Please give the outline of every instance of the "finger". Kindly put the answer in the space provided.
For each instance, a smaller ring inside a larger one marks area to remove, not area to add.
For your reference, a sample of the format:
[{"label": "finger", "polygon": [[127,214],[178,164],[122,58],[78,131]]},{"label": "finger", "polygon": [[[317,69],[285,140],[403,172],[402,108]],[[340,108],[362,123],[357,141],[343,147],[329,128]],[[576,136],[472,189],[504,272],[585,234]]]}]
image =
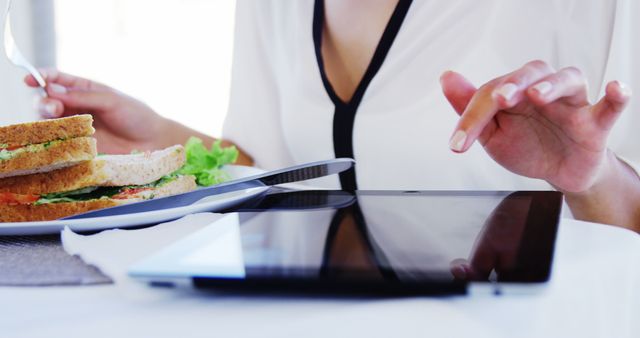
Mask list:
[{"label": "finger", "polygon": [[554,73],[554,69],[545,62],[537,60],[528,63],[519,69],[499,79],[492,85],[487,86],[492,90],[492,95],[501,109],[507,109],[515,106],[521,102],[526,98],[526,89],[534,83],[545,77]]},{"label": "finger", "polygon": [[53,83],[49,83],[45,89],[46,90],[48,95],[51,96],[56,97],[62,95],[67,94],[68,90],[67,88],[61,85]]},{"label": "finger", "polygon": [[535,104],[541,106],[546,105],[557,100],[562,99],[574,106],[583,106],[589,104],[588,99],[588,86],[586,78],[580,70],[574,67],[569,67],[563,69],[540,80],[536,83],[530,86],[527,90],[527,94],[530,100]]},{"label": "finger", "polygon": [[43,118],[57,118],[62,116],[64,109],[63,103],[56,99],[49,98],[45,98],[40,100],[38,104],[38,111]]},{"label": "finger", "polygon": [[459,258],[461,259],[454,259],[450,264],[450,271],[454,278],[458,280],[468,281],[473,279],[474,275],[473,270],[469,262],[465,259]]},{"label": "finger", "polygon": [[601,127],[607,130],[611,128],[621,113],[626,107],[629,102],[632,95],[631,89],[623,83],[618,81],[614,81],[607,84],[605,91],[605,96],[597,103],[596,103],[592,109],[593,114]]},{"label": "finger", "polygon": [[83,78],[65,73],[61,72],[54,68],[46,68],[44,69],[39,69],[39,70],[47,83],[53,83],[69,88],[74,88],[83,90],[87,91],[92,90],[106,90],[108,87],[99,83]]},{"label": "finger", "polygon": [[[548,65],[541,61],[534,61],[528,63],[516,71],[500,78],[494,80],[481,87],[474,95],[461,117],[450,141],[450,147],[453,151],[460,152],[466,151],[480,136],[486,128],[495,129],[495,122],[493,122],[493,118],[498,111],[514,107],[525,99],[525,90],[532,84],[552,73],[553,69]],[[485,135],[490,134],[485,131]]]},{"label": "finger", "polygon": [[486,280],[498,263],[497,259],[498,259],[497,253],[489,241],[485,240],[477,243],[469,258],[471,270],[473,273],[474,278]]},{"label": "finger", "polygon": [[51,98],[61,101],[64,106],[75,110],[86,110],[96,112],[103,112],[112,110],[117,101],[117,96],[113,91],[109,90],[101,91],[97,90],[89,91],[79,90],[73,89],[56,91],[55,86],[50,86],[51,88],[48,87],[48,92]]},{"label": "finger", "polygon": [[468,80],[458,73],[451,71],[447,71],[441,75],[440,80],[443,92],[448,101],[459,115],[461,115],[473,97],[477,90]]},{"label": "finger", "polygon": [[24,81],[27,86],[32,87],[39,87],[39,83],[37,81],[32,75],[29,74],[24,77]]},{"label": "finger", "polygon": [[[491,98],[491,94],[484,90],[479,90],[473,97],[462,114],[455,131],[450,139],[449,144],[450,149],[460,153],[468,150],[475,140],[479,138],[484,143],[491,133],[496,129],[497,125],[492,119],[495,114],[499,109],[497,103]],[[476,117],[471,115],[475,114],[473,110],[480,111],[492,112],[491,115],[486,116],[486,120],[480,120],[481,116]],[[482,138],[480,134],[484,134]]]}]

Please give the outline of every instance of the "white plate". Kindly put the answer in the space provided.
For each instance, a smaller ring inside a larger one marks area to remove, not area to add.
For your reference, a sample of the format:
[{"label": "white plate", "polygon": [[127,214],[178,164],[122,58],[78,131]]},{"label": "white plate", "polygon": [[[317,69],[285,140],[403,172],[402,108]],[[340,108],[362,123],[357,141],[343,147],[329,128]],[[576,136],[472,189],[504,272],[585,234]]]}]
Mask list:
[{"label": "white plate", "polygon": [[[59,233],[66,226],[75,231],[96,231],[115,228],[123,228],[160,223],[180,218],[186,215],[206,211],[217,211],[231,207],[267,191],[269,187],[257,187],[208,197],[189,206],[133,214],[69,220],[61,220],[37,222],[0,223],[0,235],[26,235]],[[259,174],[264,171],[256,168],[243,166],[226,166],[225,169],[233,179]]]}]

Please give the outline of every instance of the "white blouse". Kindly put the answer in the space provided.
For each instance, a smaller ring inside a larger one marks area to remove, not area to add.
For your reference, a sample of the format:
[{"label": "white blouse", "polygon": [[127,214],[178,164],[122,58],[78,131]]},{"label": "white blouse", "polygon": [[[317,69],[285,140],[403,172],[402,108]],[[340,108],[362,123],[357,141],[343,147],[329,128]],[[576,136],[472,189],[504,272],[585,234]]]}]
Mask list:
[{"label": "white blouse", "polygon": [[[351,135],[341,135],[352,141],[353,156],[357,162],[356,178],[359,189],[479,189],[501,190],[550,189],[546,182],[513,174],[492,160],[478,143],[465,154],[454,154],[447,145],[458,118],[441,92],[439,77],[445,70],[455,70],[479,85],[518,68],[530,60],[541,59],[558,69],[574,65],[584,72],[590,84],[590,97],[594,101],[600,98],[608,81],[621,80],[640,92],[640,40],[631,33],[640,31],[640,22],[631,17],[640,12],[639,3],[628,0],[568,0],[512,1],[492,0],[430,1],[414,0],[379,70],[373,77],[357,107]],[[314,42],[314,0],[238,0],[234,57],[230,105],[223,136],[253,156],[257,166],[268,169],[336,157],[334,142],[334,116],[337,106],[323,83]],[[609,145],[620,157],[640,164],[640,134],[632,132],[640,125],[640,104],[634,103],[624,112],[610,136]],[[314,184],[332,188],[340,187],[337,177],[316,180]]]}]

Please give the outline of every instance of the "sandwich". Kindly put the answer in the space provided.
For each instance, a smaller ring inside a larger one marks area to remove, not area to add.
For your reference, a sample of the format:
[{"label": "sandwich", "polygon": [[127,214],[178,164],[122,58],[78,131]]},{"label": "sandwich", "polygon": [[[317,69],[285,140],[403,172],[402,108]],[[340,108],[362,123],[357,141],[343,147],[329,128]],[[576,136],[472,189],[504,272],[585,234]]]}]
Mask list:
[{"label": "sandwich", "polygon": [[0,222],[44,221],[57,219],[93,210],[110,207],[187,192],[197,188],[194,176],[177,174],[185,162],[185,152],[182,146],[177,145],[160,151],[123,155],[108,155],[98,156],[91,160],[50,172],[10,177],[0,179]]},{"label": "sandwich", "polygon": [[76,116],[0,127],[0,178],[38,173],[43,173],[75,165],[93,159],[96,155],[96,140],[90,136],[95,132],[92,126],[93,119],[91,115],[78,115]]}]

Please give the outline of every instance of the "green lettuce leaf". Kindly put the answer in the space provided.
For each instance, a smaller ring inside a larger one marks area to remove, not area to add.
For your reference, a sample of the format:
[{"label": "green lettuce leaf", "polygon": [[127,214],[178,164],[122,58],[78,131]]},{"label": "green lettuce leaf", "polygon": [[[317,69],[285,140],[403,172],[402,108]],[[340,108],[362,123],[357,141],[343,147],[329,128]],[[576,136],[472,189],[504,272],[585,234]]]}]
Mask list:
[{"label": "green lettuce leaf", "polygon": [[12,152],[9,151],[5,149],[1,149],[3,150],[0,150],[0,160],[7,160],[12,158]]},{"label": "green lettuce leaf", "polygon": [[35,205],[54,203],[85,201],[104,198],[108,198],[120,192],[123,187],[89,187],[72,191],[59,193],[54,193],[42,195],[38,201],[36,201]]},{"label": "green lettuce leaf", "polygon": [[229,179],[229,175],[220,169],[224,165],[233,163],[237,160],[239,153],[235,146],[227,147],[222,147],[221,141],[217,141],[212,145],[211,149],[207,149],[200,138],[191,137],[187,142],[185,146],[186,154],[186,163],[178,172],[178,174],[187,175],[195,175],[197,184],[201,186],[209,186],[223,182]]}]

